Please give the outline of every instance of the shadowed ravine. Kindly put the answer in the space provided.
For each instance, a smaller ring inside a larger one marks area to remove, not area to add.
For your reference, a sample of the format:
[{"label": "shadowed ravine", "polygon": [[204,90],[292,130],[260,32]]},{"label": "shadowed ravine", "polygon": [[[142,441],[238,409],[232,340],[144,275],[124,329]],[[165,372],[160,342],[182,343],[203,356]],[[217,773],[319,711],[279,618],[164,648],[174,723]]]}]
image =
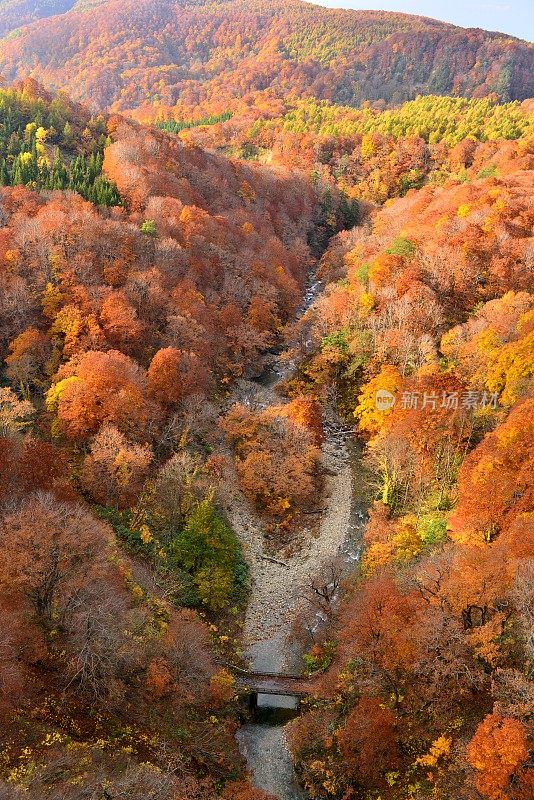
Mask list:
[{"label": "shadowed ravine", "polygon": [[[292,640],[292,628],[302,611],[309,610],[309,603],[303,598],[313,578],[318,576],[335,560],[346,573],[359,557],[359,545],[365,512],[365,503],[354,489],[359,475],[360,451],[349,432],[330,410],[325,418],[325,437],[321,459],[326,473],[322,513],[317,534],[306,536],[307,530],[301,530],[304,543],[297,552],[283,559],[283,564],[267,558],[262,521],[236,485],[232,486],[227,505],[227,514],[242,543],[249,566],[251,583],[251,593],[243,631],[243,653],[252,672],[299,673],[302,667],[300,645]],[[245,757],[254,785],[282,800],[295,800],[306,797],[297,781],[291,757],[286,744],[284,724],[296,703],[292,698],[259,695],[256,721],[243,725],[237,735],[240,748]],[[252,408],[262,408],[281,401],[275,390],[276,384],[291,371],[281,354],[260,378],[240,386]],[[322,287],[316,281],[307,292],[301,315],[314,302]],[[325,622],[320,610],[315,616],[317,628]],[[280,713],[266,711],[266,707],[287,710]]]}]

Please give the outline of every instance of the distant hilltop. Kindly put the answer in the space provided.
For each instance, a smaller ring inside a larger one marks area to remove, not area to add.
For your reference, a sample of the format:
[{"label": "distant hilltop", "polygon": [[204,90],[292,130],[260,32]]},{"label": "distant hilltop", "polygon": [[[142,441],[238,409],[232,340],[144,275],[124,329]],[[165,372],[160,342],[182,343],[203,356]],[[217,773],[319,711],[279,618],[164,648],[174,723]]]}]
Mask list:
[{"label": "distant hilltop", "polygon": [[534,96],[534,46],[508,35],[477,29],[465,29],[432,19],[391,12],[326,9],[297,0],[111,0],[10,0],[0,3],[0,72],[7,81],[32,76],[51,89],[64,89],[73,97],[97,108],[121,111],[151,104],[172,106],[179,102],[191,108],[217,102],[229,109],[234,102],[313,97],[356,107],[365,100],[395,105],[422,94],[446,94],[470,97],[492,96],[500,101],[519,100]]}]

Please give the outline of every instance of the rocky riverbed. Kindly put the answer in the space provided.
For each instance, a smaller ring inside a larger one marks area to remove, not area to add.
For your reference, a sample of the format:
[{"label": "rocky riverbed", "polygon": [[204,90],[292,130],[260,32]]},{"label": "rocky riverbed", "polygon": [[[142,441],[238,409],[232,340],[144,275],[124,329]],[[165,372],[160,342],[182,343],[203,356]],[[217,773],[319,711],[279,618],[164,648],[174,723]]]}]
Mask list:
[{"label": "rocky riverbed", "polygon": [[[266,539],[264,524],[255,509],[243,495],[235,478],[230,478],[225,489],[227,515],[241,542],[249,568],[251,593],[244,624],[242,639],[243,654],[253,671],[292,673],[302,669],[301,646],[293,637],[294,623],[305,613],[314,616],[317,628],[323,621],[321,612],[310,607],[310,587],[313,580],[322,576],[332,563],[336,562],[341,572],[348,572],[358,557],[365,510],[353,491],[359,465],[359,452],[349,433],[333,421],[326,423],[326,439],[322,447],[321,462],[325,475],[320,522],[314,529],[299,531],[299,545],[290,553],[277,553],[274,560]],[[287,748],[284,726],[251,723],[243,726],[237,735],[240,747],[247,760],[254,784],[282,800],[300,800],[304,796],[297,783],[291,758]],[[251,402],[256,408],[279,400],[271,389],[250,386]]]},{"label": "rocky riverbed", "polygon": [[[325,422],[325,438],[321,453],[321,467],[325,476],[318,520],[302,525],[290,550],[279,552],[273,557],[263,521],[255,509],[240,490],[235,474],[229,474],[224,489],[224,500],[227,516],[240,540],[249,569],[251,591],[242,634],[243,655],[252,671],[280,673],[300,672],[302,666],[302,646],[293,635],[296,624],[304,614],[314,628],[320,627],[326,620],[320,609],[312,606],[309,599],[312,581],[322,577],[335,562],[339,574],[348,573],[358,558],[365,513],[365,502],[356,487],[364,482],[358,474],[361,468],[359,449],[349,430],[343,427],[333,411],[327,410]],[[281,800],[302,800],[305,796],[297,781],[283,725],[250,723],[241,727],[237,737],[255,785]],[[293,366],[282,354],[274,359],[269,368],[259,380],[239,381],[232,402],[238,401],[257,409],[280,404],[275,385],[291,373]],[[321,288],[319,282],[312,282],[307,292],[301,314],[311,305]]]}]

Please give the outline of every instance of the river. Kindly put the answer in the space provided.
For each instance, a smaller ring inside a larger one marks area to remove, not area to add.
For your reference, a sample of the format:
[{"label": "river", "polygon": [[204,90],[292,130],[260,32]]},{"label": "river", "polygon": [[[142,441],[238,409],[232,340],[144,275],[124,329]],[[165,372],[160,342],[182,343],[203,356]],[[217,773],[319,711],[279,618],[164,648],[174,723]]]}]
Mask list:
[{"label": "river", "polygon": [[[227,514],[241,542],[250,569],[251,591],[243,632],[243,654],[252,671],[278,673],[299,673],[302,668],[302,651],[292,638],[293,624],[310,605],[303,597],[313,578],[322,574],[334,561],[345,575],[351,572],[359,556],[367,506],[362,487],[360,448],[351,433],[330,408],[325,415],[325,438],[321,458],[325,470],[324,507],[316,533],[302,529],[302,546],[279,563],[266,559],[264,531],[261,519],[236,487],[227,504]],[[285,737],[285,723],[295,708],[294,698],[276,698],[271,695],[259,695],[255,720],[242,726],[236,735],[254,785],[282,800],[304,800],[306,795],[298,783]],[[279,354],[260,378],[241,385],[241,392],[253,408],[261,408],[280,403],[280,396],[275,393],[276,384],[288,375],[294,367]],[[314,279],[307,289],[300,316],[310,307],[322,289],[322,284]],[[327,620],[319,610],[315,615],[313,626],[317,630]]]}]

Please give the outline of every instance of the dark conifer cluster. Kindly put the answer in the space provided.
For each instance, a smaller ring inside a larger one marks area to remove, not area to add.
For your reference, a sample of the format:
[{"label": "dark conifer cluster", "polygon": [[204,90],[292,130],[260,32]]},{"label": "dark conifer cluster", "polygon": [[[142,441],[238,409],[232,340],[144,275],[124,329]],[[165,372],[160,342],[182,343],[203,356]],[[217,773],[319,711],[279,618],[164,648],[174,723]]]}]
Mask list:
[{"label": "dark conifer cluster", "polygon": [[73,119],[76,109],[59,95],[52,99],[33,95],[31,87],[23,86],[19,89],[0,90],[0,185],[5,186],[24,186],[38,190],[73,190],[97,205],[114,206],[121,204],[121,199],[116,187],[102,174],[103,152],[108,142],[104,118],[94,117],[81,120],[85,127],[80,127],[80,118]]}]

